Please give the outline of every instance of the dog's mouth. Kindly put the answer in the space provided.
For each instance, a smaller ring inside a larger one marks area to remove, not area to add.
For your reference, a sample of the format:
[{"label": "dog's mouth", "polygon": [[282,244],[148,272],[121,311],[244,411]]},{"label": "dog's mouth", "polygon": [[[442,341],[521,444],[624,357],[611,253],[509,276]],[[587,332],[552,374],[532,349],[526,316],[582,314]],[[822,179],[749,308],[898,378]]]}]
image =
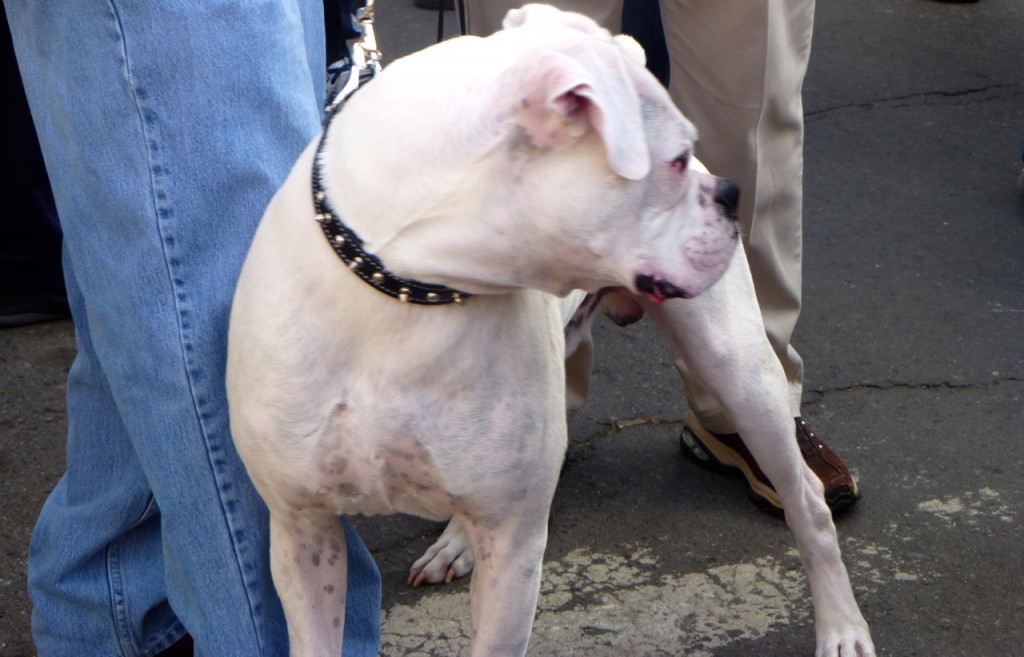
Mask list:
[{"label": "dog's mouth", "polygon": [[693,295],[665,280],[646,274],[638,274],[634,281],[637,291],[642,294],[651,301],[659,304],[669,299],[676,298],[688,299]]}]

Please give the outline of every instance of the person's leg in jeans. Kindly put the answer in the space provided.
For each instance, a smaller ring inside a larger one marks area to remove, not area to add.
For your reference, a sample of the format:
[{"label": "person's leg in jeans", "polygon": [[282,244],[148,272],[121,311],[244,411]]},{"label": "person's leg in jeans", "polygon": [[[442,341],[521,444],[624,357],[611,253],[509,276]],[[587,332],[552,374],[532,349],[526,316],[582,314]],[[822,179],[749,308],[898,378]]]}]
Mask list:
[{"label": "person's leg in jeans", "polygon": [[[65,269],[80,350],[68,379],[68,469],[42,509],[29,552],[29,584],[33,605],[33,634],[41,657],[65,655],[154,655],[190,632],[198,656],[286,655],[288,646],[283,616],[269,576],[267,512],[247,477],[229,436],[224,382],[227,318],[237,273],[262,210],[300,152],[319,130],[324,81],[323,18],[321,0],[259,3],[113,2],[36,3],[29,0],[4,0],[19,60],[65,232]],[[379,638],[379,575],[362,542],[349,530],[349,613],[346,619],[346,655],[375,655]]]}]

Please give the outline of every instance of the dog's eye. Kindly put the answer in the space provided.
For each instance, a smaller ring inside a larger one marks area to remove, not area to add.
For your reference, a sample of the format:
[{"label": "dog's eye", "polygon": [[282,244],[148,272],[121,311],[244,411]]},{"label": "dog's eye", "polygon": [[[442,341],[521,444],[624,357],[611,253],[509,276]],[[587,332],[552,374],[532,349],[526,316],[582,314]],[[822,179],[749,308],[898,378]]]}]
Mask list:
[{"label": "dog's eye", "polygon": [[686,171],[690,156],[690,151],[685,151],[674,159],[671,163],[672,168],[681,173]]}]

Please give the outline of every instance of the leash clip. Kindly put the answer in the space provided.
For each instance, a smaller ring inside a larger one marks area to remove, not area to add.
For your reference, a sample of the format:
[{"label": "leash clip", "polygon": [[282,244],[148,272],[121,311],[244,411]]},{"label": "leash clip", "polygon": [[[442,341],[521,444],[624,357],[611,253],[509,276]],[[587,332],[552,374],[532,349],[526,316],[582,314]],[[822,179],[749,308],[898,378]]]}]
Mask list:
[{"label": "leash clip", "polygon": [[375,76],[380,70],[383,54],[378,47],[375,34],[374,23],[375,14],[374,9],[374,0],[366,0],[366,6],[358,12],[357,20],[361,28],[362,36],[354,45],[354,62],[357,69],[362,70],[369,67]]},{"label": "leash clip", "polygon": [[365,7],[357,11],[356,19],[360,29],[360,36],[352,45],[352,53],[350,58],[346,58],[332,64],[328,69],[331,80],[328,85],[328,101],[325,107],[326,116],[330,117],[359,87],[378,75],[382,69],[381,61],[384,56],[377,44],[374,26],[374,0],[366,0]]}]

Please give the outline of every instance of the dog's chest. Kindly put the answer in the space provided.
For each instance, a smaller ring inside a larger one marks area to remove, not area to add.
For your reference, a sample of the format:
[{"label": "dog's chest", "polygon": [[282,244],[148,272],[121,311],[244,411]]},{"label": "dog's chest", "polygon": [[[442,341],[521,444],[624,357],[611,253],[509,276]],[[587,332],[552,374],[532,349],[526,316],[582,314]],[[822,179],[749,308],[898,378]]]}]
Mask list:
[{"label": "dog's chest", "polygon": [[534,376],[526,377],[512,366],[532,359],[522,354],[495,354],[488,359],[481,355],[473,368],[456,366],[421,377],[405,371],[377,377],[355,376],[330,400],[325,398],[308,417],[319,419],[306,425],[294,453],[301,465],[290,477],[293,494],[299,506],[326,507],[336,513],[382,514],[400,512],[441,519],[457,514],[472,515],[472,498],[481,489],[507,489],[515,485],[523,470],[548,454],[543,443],[548,439],[546,421],[554,388],[562,386],[558,375],[536,370]]},{"label": "dog's chest", "polygon": [[[340,403],[325,421],[323,431],[310,451],[306,469],[309,476],[298,485],[296,492],[303,497],[302,506],[324,506],[337,513],[384,514],[398,512],[412,513],[441,519],[450,515],[451,498],[441,477],[436,457],[409,423],[375,414],[367,416]],[[371,430],[356,430],[369,423],[377,426]]]}]

